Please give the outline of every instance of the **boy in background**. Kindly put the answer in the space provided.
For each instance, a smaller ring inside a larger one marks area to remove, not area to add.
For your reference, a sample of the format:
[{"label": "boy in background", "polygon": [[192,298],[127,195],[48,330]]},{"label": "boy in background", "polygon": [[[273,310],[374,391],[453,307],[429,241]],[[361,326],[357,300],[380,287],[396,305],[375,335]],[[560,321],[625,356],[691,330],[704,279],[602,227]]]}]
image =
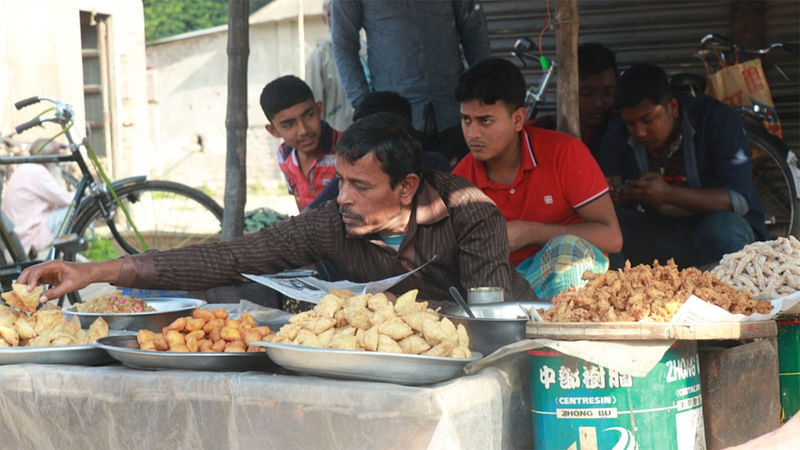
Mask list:
[{"label": "boy in background", "polygon": [[277,152],[278,161],[289,191],[295,198],[299,212],[303,211],[335,176],[335,152],[334,147],[341,133],[322,119],[323,103],[315,100],[309,86],[296,76],[288,75],[276,79],[266,85],[262,91],[260,98],[261,107],[269,122],[265,127],[272,136],[284,140]]}]

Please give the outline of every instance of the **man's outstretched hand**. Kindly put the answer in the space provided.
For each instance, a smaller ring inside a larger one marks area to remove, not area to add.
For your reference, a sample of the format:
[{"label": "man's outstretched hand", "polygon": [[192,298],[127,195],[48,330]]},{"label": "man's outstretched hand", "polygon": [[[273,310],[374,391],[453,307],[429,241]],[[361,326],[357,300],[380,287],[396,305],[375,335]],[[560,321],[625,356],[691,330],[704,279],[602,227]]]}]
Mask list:
[{"label": "man's outstretched hand", "polygon": [[57,260],[49,261],[26,268],[17,279],[17,283],[27,284],[29,291],[39,284],[50,284],[51,288],[43,292],[39,302],[45,302],[62,296],[82,288],[93,282],[112,282],[117,279],[122,263],[120,259],[96,263],[74,263]]}]

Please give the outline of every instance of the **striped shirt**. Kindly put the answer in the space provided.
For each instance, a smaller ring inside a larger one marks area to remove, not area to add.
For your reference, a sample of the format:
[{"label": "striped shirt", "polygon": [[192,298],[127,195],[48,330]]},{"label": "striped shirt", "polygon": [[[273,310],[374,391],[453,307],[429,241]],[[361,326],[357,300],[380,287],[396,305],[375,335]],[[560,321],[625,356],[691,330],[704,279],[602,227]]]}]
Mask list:
[{"label": "striped shirt", "polygon": [[491,200],[476,187],[462,178],[447,173],[425,172],[423,182],[416,196],[413,212],[400,247],[396,250],[375,235],[347,236],[336,202],[331,201],[266,229],[225,242],[198,245],[165,251],[151,251],[140,255],[126,256],[117,285],[154,289],[176,289],[197,290],[242,281],[241,273],[273,273],[305,266],[324,259],[334,263],[346,279],[357,282],[373,281],[402,274],[436,257],[435,261],[393,287],[390,291],[399,294],[415,288],[420,289],[420,298],[431,300],[449,300],[448,286],[458,286],[463,293],[470,287],[495,286],[504,288],[508,300],[528,300],[536,298],[532,288],[509,263],[507,231],[504,218]]}]

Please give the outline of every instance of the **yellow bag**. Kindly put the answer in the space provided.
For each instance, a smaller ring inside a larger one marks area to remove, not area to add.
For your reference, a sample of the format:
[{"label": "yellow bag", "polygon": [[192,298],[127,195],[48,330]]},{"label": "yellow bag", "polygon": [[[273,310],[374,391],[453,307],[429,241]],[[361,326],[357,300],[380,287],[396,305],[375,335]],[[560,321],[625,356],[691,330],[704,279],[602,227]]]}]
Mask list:
[{"label": "yellow bag", "polygon": [[782,129],[770,90],[763,69],[760,59],[753,59],[744,62],[724,67],[714,73],[708,75],[705,94],[715,98],[735,108],[750,105],[757,105],[767,113],[767,118],[763,123],[766,129],[771,133],[782,138]]}]

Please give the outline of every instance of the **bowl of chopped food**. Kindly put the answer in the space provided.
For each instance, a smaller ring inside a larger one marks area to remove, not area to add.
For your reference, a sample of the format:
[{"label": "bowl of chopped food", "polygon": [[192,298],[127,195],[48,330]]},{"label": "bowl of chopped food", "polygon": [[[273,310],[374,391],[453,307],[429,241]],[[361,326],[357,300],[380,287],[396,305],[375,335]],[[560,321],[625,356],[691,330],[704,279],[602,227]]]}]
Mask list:
[{"label": "bowl of chopped food", "polygon": [[530,320],[531,310],[546,309],[550,307],[550,302],[519,302],[509,301],[505,302],[469,305],[476,318],[469,318],[464,310],[458,305],[448,306],[441,310],[440,314],[447,317],[456,325],[463,324],[467,331],[471,345],[472,350],[488,355],[503,346],[526,338],[526,324]]},{"label": "bowl of chopped food", "polygon": [[195,308],[205,305],[206,301],[192,298],[174,297],[158,297],[142,299],[123,294],[118,290],[97,296],[86,302],[76,304],[64,309],[63,314],[68,321],[74,316],[78,318],[84,328],[98,317],[103,317],[111,330],[132,330],[147,329],[155,331],[159,331],[177,318],[191,313]]}]

